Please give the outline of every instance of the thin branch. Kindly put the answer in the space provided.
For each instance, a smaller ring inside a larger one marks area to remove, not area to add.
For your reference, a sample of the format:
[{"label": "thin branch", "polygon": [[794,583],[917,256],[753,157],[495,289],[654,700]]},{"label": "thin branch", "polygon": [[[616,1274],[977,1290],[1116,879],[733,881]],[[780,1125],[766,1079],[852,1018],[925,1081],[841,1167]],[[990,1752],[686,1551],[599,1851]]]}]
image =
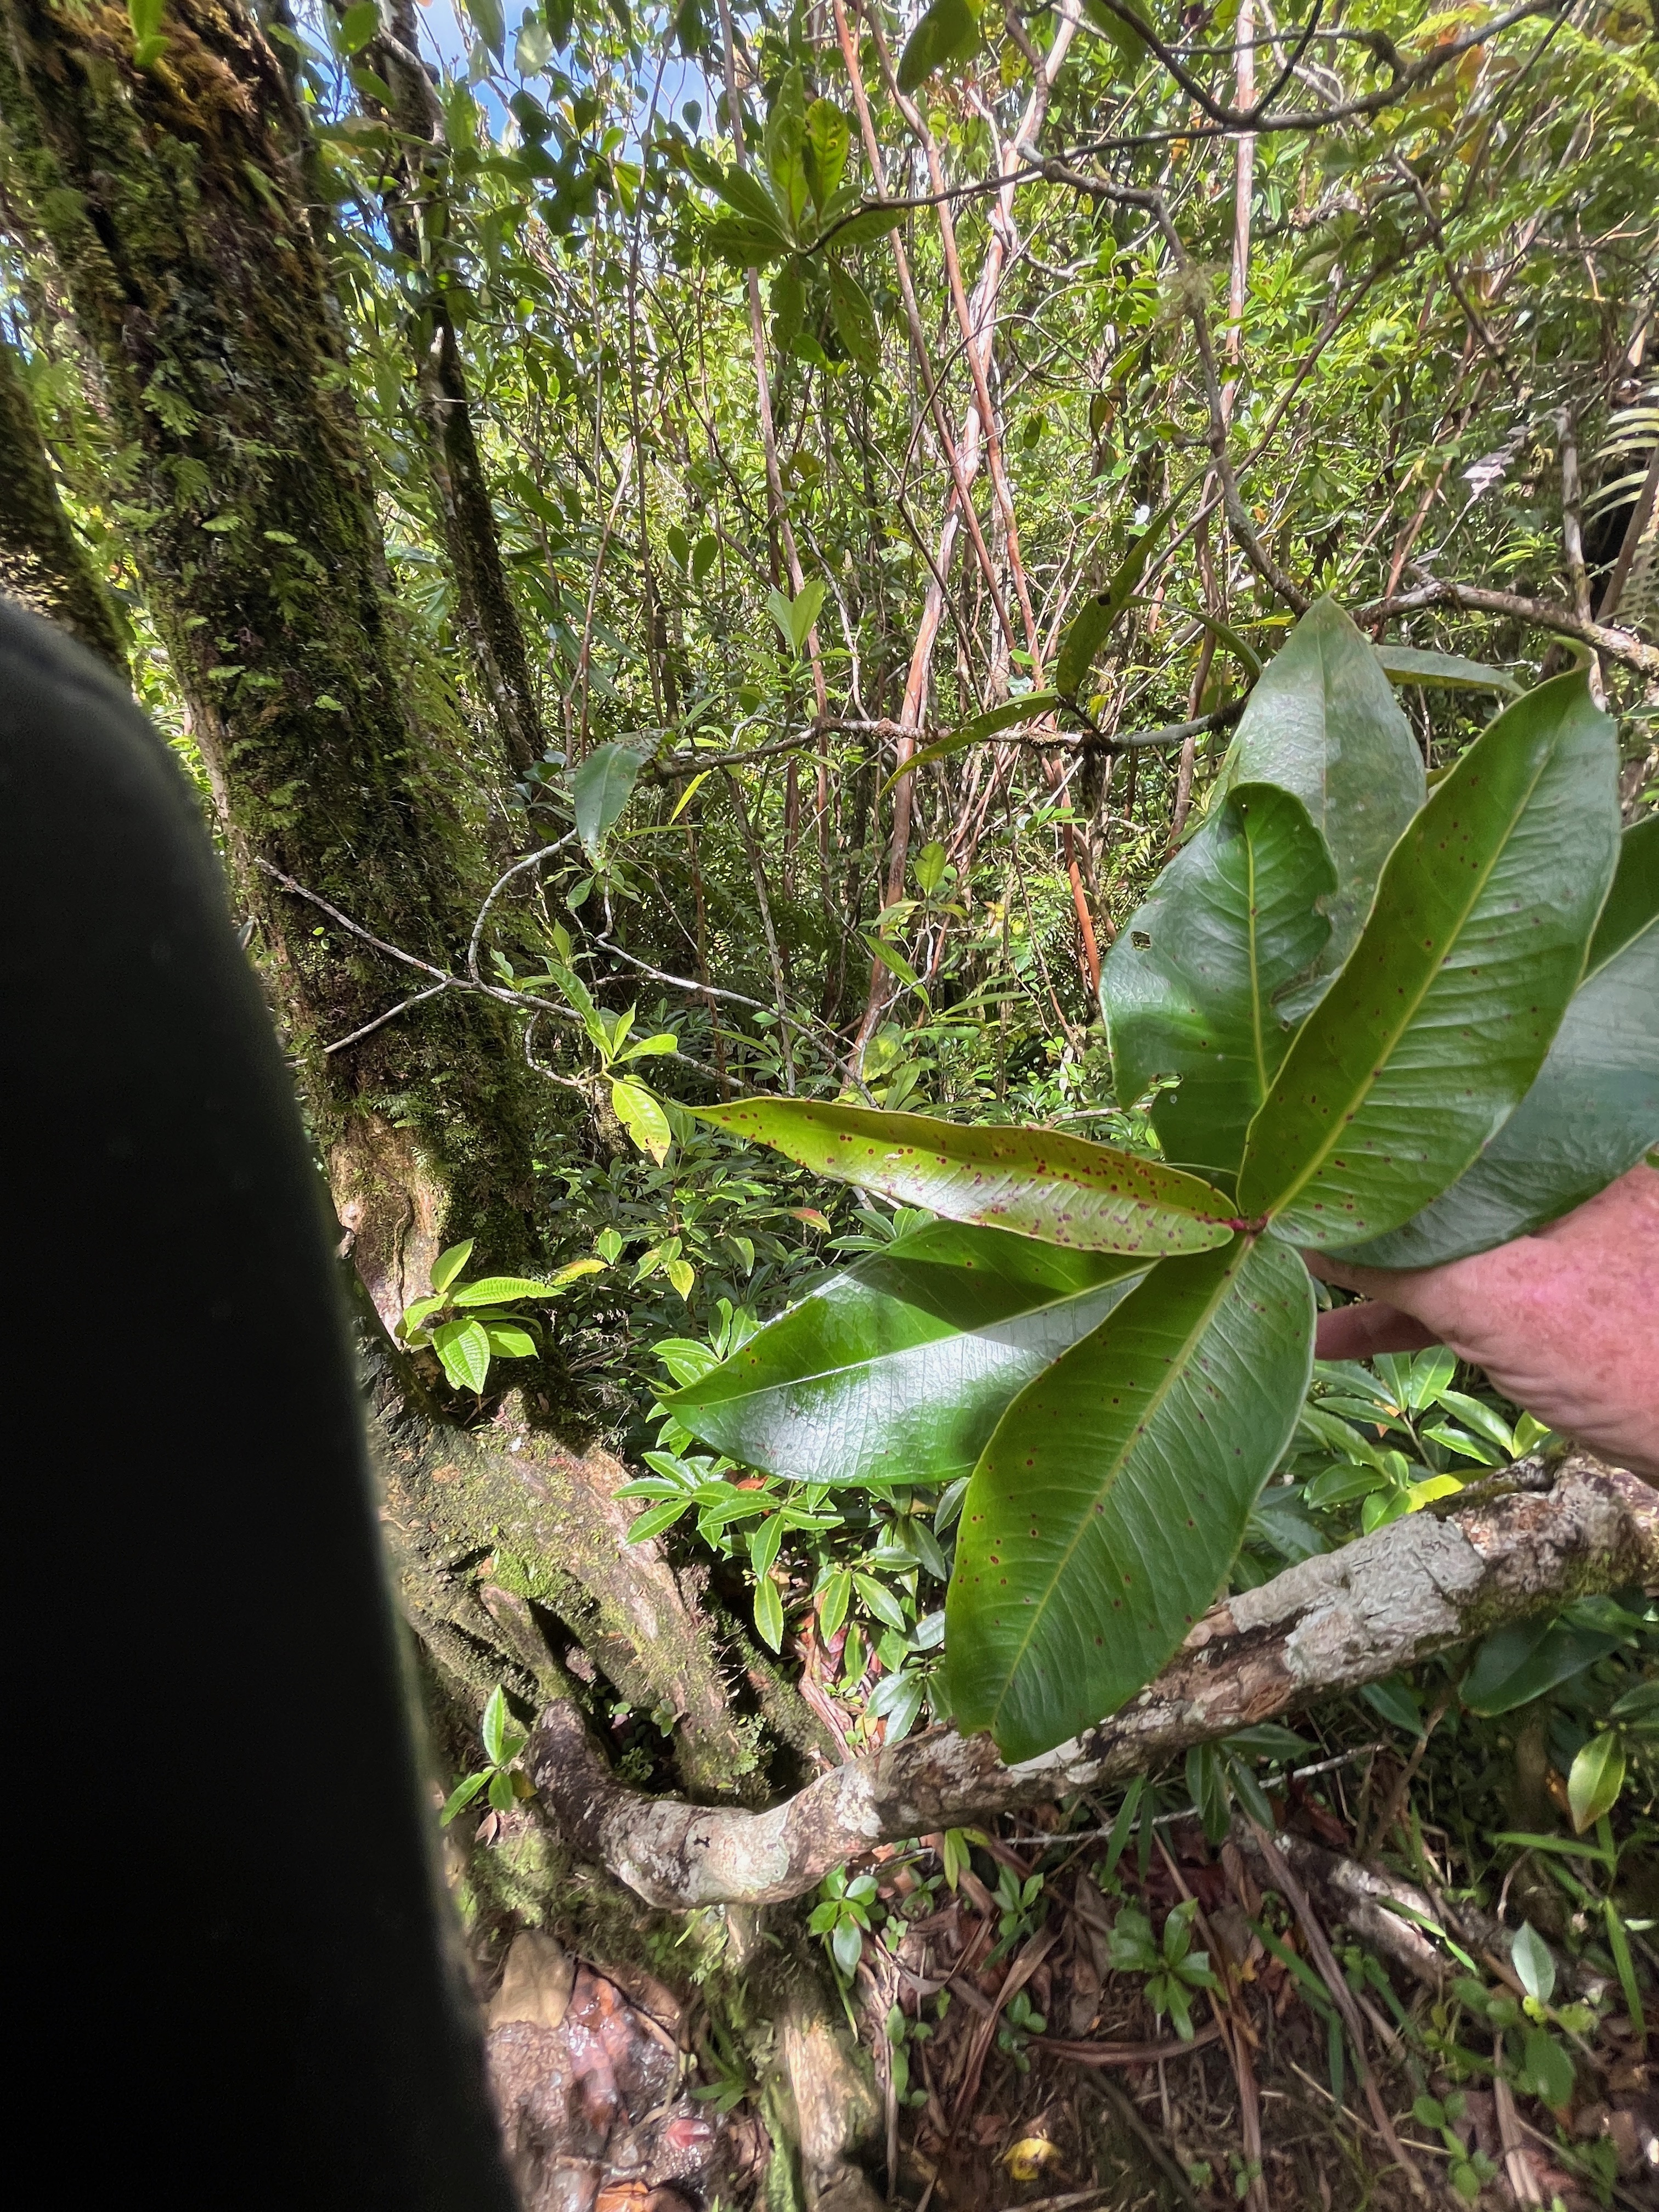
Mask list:
[{"label": "thin branch", "polygon": [[1504,592],[1447,581],[1432,580],[1414,590],[1383,599],[1355,611],[1354,619],[1361,625],[1442,605],[1461,611],[1489,613],[1575,640],[1649,679],[1659,681],[1659,650],[1628,632],[1583,619],[1567,608]]}]

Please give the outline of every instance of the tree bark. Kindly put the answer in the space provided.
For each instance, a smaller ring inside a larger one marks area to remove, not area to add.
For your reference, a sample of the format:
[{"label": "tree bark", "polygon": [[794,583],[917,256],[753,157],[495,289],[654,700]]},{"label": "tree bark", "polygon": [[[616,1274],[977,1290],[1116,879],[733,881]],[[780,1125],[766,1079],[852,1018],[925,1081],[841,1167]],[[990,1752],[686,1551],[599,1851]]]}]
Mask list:
[{"label": "tree bark", "polygon": [[645,1796],[615,1782],[568,1707],[545,1712],[526,1756],[532,1777],[559,1830],[650,1902],[684,1909],[720,1902],[775,1902],[805,1893],[831,1868],[889,1842],[954,1826],[1019,1804],[1097,1788],[1151,1769],[1164,1759],[1289,1710],[1377,1680],[1448,1647],[1586,1595],[1659,1581],[1659,1493],[1637,1478],[1576,1454],[1543,1495],[1523,1486],[1549,1477],[1533,1462],[1466,1494],[1461,1512],[1415,1514],[1334,1552],[1297,1564],[1264,1586],[1224,1601],[1203,1618],[1165,1670],[1120,1712],[1042,1757],[1009,1767],[987,1737],[939,1728],[838,1769],[781,1805],[760,1814],[732,1813]]},{"label": "tree bark", "polygon": [[0,589],[64,628],[107,663],[125,683],[129,676],[126,653],[109,600],[63,508],[50,459],[21,362],[10,344],[0,337]]},{"label": "tree bark", "polygon": [[505,1261],[523,1250],[530,1170],[527,1101],[499,1009],[448,995],[331,1058],[324,1049],[384,1011],[400,993],[395,972],[364,945],[332,936],[253,864],[262,860],[326,896],[385,939],[447,962],[481,894],[453,793],[462,778],[411,716],[368,470],[351,399],[341,324],[305,202],[305,129],[288,80],[246,0],[176,0],[164,16],[165,48],[149,68],[136,67],[127,11],[106,1],[0,0],[0,108],[12,184],[56,258],[112,423],[137,458],[132,499],[149,516],[133,539],[148,601],[171,657],[214,791],[233,875],[300,1066],[316,1136],[383,1314],[416,1291],[451,1213]]}]

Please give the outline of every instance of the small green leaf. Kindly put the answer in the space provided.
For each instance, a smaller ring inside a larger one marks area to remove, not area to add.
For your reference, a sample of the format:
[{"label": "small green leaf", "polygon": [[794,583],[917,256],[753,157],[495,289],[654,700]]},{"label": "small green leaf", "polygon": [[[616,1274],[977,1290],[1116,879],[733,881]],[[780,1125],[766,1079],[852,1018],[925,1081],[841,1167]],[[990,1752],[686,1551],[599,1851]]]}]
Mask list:
[{"label": "small green leaf", "polygon": [[1003,730],[1052,713],[1062,703],[1057,690],[1024,693],[978,715],[951,733],[918,751],[899,765],[883,786],[884,795],[904,777],[936,761],[987,739]]},{"label": "small green leaf", "polygon": [[1571,2104],[1575,2085],[1575,2073],[1571,2057],[1555,2039],[1540,2027],[1533,2027],[1526,2035],[1523,2051],[1523,2064],[1542,2102],[1557,2111]]},{"label": "small green leaf", "polygon": [[819,1602],[819,1622],[821,1637],[826,1643],[836,1634],[846,1618],[853,1591],[852,1571],[843,1567],[836,1569],[826,1582]]},{"label": "small green leaf", "polygon": [[836,1964],[844,1978],[850,1982],[862,1958],[863,1937],[857,1923],[850,1917],[842,1917],[837,1920],[831,1935],[831,1948]]},{"label": "small green leaf", "polygon": [[604,842],[629,801],[644,763],[644,757],[636,748],[613,743],[599,745],[576,767],[571,781],[575,825],[581,844],[592,860],[598,862]]},{"label": "small green leaf", "polygon": [[1425,799],[1425,775],[1420,751],[1368,641],[1333,599],[1320,599],[1299,622],[1252,691],[1221,774],[1223,790],[1237,782],[1272,783],[1301,798],[1337,869],[1338,888],[1327,902],[1332,933],[1310,985],[1286,1010],[1299,1016],[1346,960],[1370,907],[1383,861]]},{"label": "small green leaf", "polygon": [[1541,2003],[1547,2003],[1555,1986],[1555,1966],[1549,1948],[1528,1922],[1523,1923],[1511,1940],[1511,1959],[1517,1976],[1528,1995]]},{"label": "small green leaf", "polygon": [[545,70],[556,50],[554,37],[546,23],[532,16],[527,16],[516,35],[514,52],[515,65],[524,76],[535,76]]},{"label": "small green leaf", "polygon": [[534,1297],[545,1298],[555,1295],[555,1287],[547,1282],[516,1276],[484,1277],[459,1286],[451,1292],[451,1303],[462,1309],[502,1304],[518,1299]]},{"label": "small green leaf", "polygon": [[617,1117],[638,1146],[660,1166],[665,1159],[672,1143],[672,1129],[664,1109],[653,1095],[642,1085],[632,1079],[623,1079],[611,1084],[611,1100]]},{"label": "small green leaf", "polygon": [[347,56],[356,56],[376,35],[380,28],[379,9],[375,0],[356,0],[356,3],[348,8],[338,20],[334,35],[339,50]]},{"label": "small green leaf", "polygon": [[486,1332],[492,1356],[498,1358],[526,1358],[535,1356],[538,1348],[533,1338],[523,1328],[505,1324],[491,1324],[487,1327]]},{"label": "small green leaf", "polygon": [[434,1332],[433,1346],[452,1386],[482,1393],[490,1363],[490,1350],[487,1331],[477,1320],[456,1321],[443,1324]]},{"label": "small green leaf", "polygon": [[1463,1175],[1433,1202],[1398,1229],[1344,1254],[1364,1264],[1397,1268],[1437,1265],[1530,1233],[1577,1206],[1635,1165],[1659,1136],[1659,1025],[1651,1016],[1659,998],[1659,816],[1652,816],[1622,834],[1616,873],[1586,958],[1586,975],[1568,1006],[1542,1067],[1519,1105]]},{"label": "small green leaf", "polygon": [[767,1144],[809,1169],[954,1219],[1001,1228],[1063,1246],[1146,1256],[1208,1249],[1230,1241],[1232,1208],[1222,1194],[1200,1180],[1146,1158],[1048,1130],[955,1124],[922,1116],[777,1097],[758,1097],[698,1111],[702,1119],[739,1137]]},{"label": "small green leaf", "polygon": [[850,151],[851,134],[848,119],[834,101],[819,97],[805,111],[803,149],[807,179],[819,217],[841,182]]},{"label": "small green leaf", "polygon": [[464,0],[466,13],[483,45],[499,63],[503,59],[505,40],[505,23],[501,0]]},{"label": "small green leaf", "polygon": [[1492,690],[1518,696],[1522,688],[1511,674],[1459,656],[1407,647],[1382,646],[1373,648],[1389,680],[1395,684],[1417,684],[1450,690]]},{"label": "small green leaf", "polygon": [[433,1264],[430,1278],[434,1292],[446,1292],[471,1256],[476,1240],[469,1239],[443,1250]]},{"label": "small green leaf", "polygon": [[896,79],[902,93],[914,94],[927,77],[948,64],[966,61],[976,52],[980,40],[980,10],[968,0],[933,0],[906,41],[899,59]]},{"label": "small green leaf", "polygon": [[784,1618],[781,1597],[776,1584],[768,1577],[763,1577],[757,1586],[754,1605],[754,1617],[757,1633],[775,1654],[781,1650],[784,1628]]},{"label": "small green leaf", "polygon": [[500,1765],[505,1756],[503,1748],[504,1738],[510,1723],[510,1716],[502,1688],[498,1685],[492,1692],[484,1707],[480,1727],[481,1738],[487,1755],[493,1765]]},{"label": "small green leaf", "polygon": [[832,317],[837,335],[850,358],[867,374],[873,374],[880,365],[880,333],[874,307],[860,283],[840,261],[830,261],[827,273]]},{"label": "small green leaf", "polygon": [[447,1827],[485,1786],[491,1778],[487,1771],[482,1771],[465,1777],[447,1800],[440,1815],[440,1827]]},{"label": "small green leaf", "polygon": [[1527,1704],[1589,1668],[1617,1648],[1618,1638],[1547,1619],[1510,1626],[1493,1632],[1481,1644],[1460,1687],[1461,1700],[1468,1710],[1484,1717],[1493,1717]]},{"label": "small green leaf", "polygon": [[1611,1810],[1623,1789],[1626,1764],[1622,1741],[1617,1734],[1610,1730],[1592,1736],[1576,1755],[1568,1776],[1568,1801],[1576,1833],[1582,1834]]},{"label": "small green leaf", "polygon": [[1322,903],[1336,890],[1336,870],[1301,799],[1271,785],[1237,784],[1163,872],[1152,894],[1119,934],[1102,969],[1100,991],[1119,1102],[1130,1107],[1159,1076],[1180,1078],[1178,1089],[1159,1093],[1152,1114],[1166,1158],[1236,1170],[1250,1123],[1291,1046],[1295,1030],[1279,1009],[1285,993],[1316,961],[1331,932]]},{"label": "small green leaf", "polygon": [[740,269],[764,267],[773,261],[785,259],[793,250],[791,240],[775,221],[767,222],[735,216],[718,218],[707,224],[702,234],[708,249],[718,258]]},{"label": "small green leaf", "polygon": [[1135,594],[1151,556],[1163,539],[1175,506],[1171,501],[1152,516],[1135,539],[1106,587],[1087,601],[1069,625],[1056,660],[1054,678],[1056,690],[1069,699],[1079,695],[1095,659]]}]

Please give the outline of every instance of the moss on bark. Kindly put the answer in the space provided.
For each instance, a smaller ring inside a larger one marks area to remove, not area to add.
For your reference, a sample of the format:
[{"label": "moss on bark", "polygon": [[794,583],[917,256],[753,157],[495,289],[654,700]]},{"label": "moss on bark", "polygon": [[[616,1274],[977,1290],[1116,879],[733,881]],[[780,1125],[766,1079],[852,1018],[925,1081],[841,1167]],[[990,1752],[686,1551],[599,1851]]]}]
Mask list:
[{"label": "moss on bark", "polygon": [[412,1129],[456,1216],[504,1261],[522,1246],[530,1173],[526,1085],[498,1009],[449,994],[331,1057],[323,1049],[383,1012],[408,989],[404,971],[275,886],[253,864],[268,861],[395,945],[445,966],[453,961],[480,892],[481,847],[462,818],[456,763],[413,716],[364,449],[351,398],[339,318],[305,200],[305,125],[257,15],[239,0],[173,0],[158,59],[137,68],[127,10],[106,0],[0,0],[0,94],[10,186],[55,255],[112,423],[137,458],[135,542],[147,597],[167,647],[216,795],[233,872],[287,1023],[325,1152],[368,1151],[359,1180],[386,1174],[362,1118]]},{"label": "moss on bark", "polygon": [[10,344],[0,337],[0,589],[65,629],[108,664],[125,683],[129,674],[125,647],[110,603],[65,514],[21,362]]}]

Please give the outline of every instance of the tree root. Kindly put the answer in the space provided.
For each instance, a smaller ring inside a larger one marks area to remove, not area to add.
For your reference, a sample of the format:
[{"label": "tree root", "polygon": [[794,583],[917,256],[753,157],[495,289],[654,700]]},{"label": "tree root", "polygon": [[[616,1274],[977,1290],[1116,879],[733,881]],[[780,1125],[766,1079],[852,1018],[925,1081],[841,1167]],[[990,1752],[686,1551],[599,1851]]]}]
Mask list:
[{"label": "tree root", "polygon": [[672,1739],[681,1784],[702,1796],[755,1798],[764,1792],[763,1724],[735,1713],[716,1631],[654,1542],[629,1543],[631,1508],[614,1496],[628,1471],[603,1449],[575,1454],[534,1427],[510,1399],[487,1430],[462,1430],[438,1415],[409,1361],[387,1338],[352,1270],[360,1362],[366,1388],[369,1452],[380,1493],[383,1531],[402,1607],[438,1664],[479,1703],[498,1680],[533,1708],[573,1695],[569,1676],[541,1634],[534,1608],[554,1614],[629,1705],[653,1717]]},{"label": "tree root", "polygon": [[1218,1604],[1197,1625],[1165,1671],[1116,1715],[1040,1758],[1006,1766],[988,1739],[939,1728],[825,1774],[781,1805],[755,1813],[652,1797],[617,1783],[569,1705],[550,1704],[539,1722],[526,1760],[547,1814],[573,1847],[599,1862],[647,1902],[678,1909],[718,1903],[781,1901],[805,1893],[830,1869],[883,1843],[930,1832],[1023,1803],[1105,1785],[1191,1747],[1322,1698],[1354,1689],[1510,1621],[1554,1609],[1583,1595],[1659,1582],[1659,1494],[1632,1475],[1574,1454],[1542,1495],[1526,1489],[1543,1471],[1530,1462],[1469,1495],[1462,1510],[1415,1514]]}]

